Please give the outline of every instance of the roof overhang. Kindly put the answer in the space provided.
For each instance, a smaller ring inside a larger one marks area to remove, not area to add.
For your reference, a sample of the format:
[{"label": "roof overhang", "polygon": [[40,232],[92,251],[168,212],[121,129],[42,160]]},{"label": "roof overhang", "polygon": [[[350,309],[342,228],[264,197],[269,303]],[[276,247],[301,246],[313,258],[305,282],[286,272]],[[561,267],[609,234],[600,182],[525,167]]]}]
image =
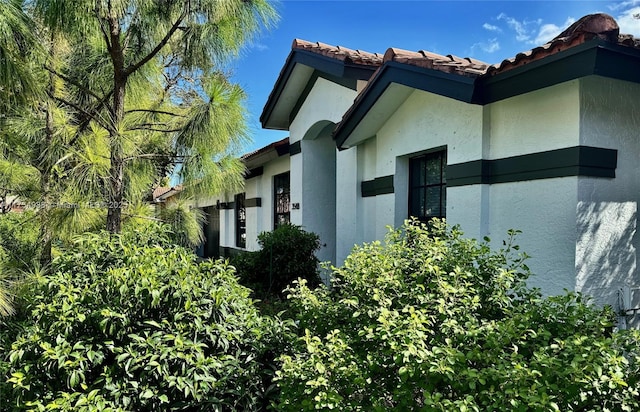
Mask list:
[{"label": "roof overhang", "polygon": [[351,63],[331,58],[305,49],[294,49],[290,53],[263,110],[260,119],[263,129],[288,130],[291,121],[304,101],[319,76],[355,90],[357,80],[368,80],[375,71],[375,67]]},{"label": "roof overhang", "polygon": [[389,118],[414,90],[421,90],[472,104],[484,105],[575,79],[592,75],[597,75],[622,80],[640,83],[640,49],[612,43],[598,37],[581,44],[505,71],[473,77],[443,72],[395,62],[386,62],[356,100],[334,132],[336,143],[339,149],[348,149],[374,136]]},{"label": "roof overhang", "polygon": [[472,103],[475,78],[391,61],[384,64],[368,86],[361,94],[335,130],[334,135],[338,149],[347,149],[375,135],[381,127],[414,90],[422,90],[466,102]]}]

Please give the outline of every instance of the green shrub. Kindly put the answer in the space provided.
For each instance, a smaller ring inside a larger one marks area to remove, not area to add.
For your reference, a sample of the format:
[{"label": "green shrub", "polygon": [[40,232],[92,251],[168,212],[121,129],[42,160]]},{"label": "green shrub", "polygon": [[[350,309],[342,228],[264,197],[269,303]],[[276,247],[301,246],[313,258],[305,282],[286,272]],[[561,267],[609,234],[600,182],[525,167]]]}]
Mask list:
[{"label": "green shrub", "polygon": [[271,391],[272,362],[287,336],[282,322],[260,316],[249,297],[249,290],[239,285],[231,268],[222,261],[197,263],[195,255],[186,249],[170,245],[160,226],[150,225],[146,231],[121,235],[87,234],[78,238],[72,249],[53,260],[51,273],[34,280],[18,309],[18,314],[0,326],[0,352],[5,356],[0,366],[7,380],[0,385],[0,410],[51,410],[84,411],[121,410],[136,411],[177,410],[261,410],[268,404]]},{"label": "green shrub", "polygon": [[529,272],[511,234],[503,249],[493,253],[487,244],[464,239],[460,231],[437,222],[429,228],[412,222],[399,230],[391,231],[384,243],[375,242],[356,248],[334,275],[334,288],[309,289],[303,280],[291,290],[291,303],[298,320],[301,334],[295,353],[281,357],[282,367],[276,374],[281,396],[274,405],[278,410],[405,411],[639,411],[640,364],[638,331],[612,334],[614,316],[610,309],[594,309],[581,295],[573,293],[546,299],[524,285]]},{"label": "green shrub", "polygon": [[304,231],[298,226],[290,224],[285,224],[270,232],[264,232],[259,235],[258,239],[261,249],[255,252],[248,252],[237,255],[232,259],[232,263],[237,270],[243,284],[254,290],[258,298],[273,298],[279,296],[285,288],[298,278],[305,279],[310,287],[314,287],[320,284],[320,278],[318,272],[318,260],[314,253],[320,248],[319,238],[317,234]]}]

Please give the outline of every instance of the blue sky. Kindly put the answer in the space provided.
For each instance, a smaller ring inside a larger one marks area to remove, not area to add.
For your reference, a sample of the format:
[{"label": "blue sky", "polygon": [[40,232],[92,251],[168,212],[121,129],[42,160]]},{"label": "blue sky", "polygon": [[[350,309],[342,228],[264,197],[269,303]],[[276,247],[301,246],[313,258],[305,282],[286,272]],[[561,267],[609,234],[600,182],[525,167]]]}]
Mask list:
[{"label": "blue sky", "polygon": [[618,1],[430,1],[423,0],[401,1],[343,0],[339,1],[284,0],[276,5],[280,15],[277,26],[261,34],[230,67],[232,79],[243,87],[248,95],[247,106],[253,143],[247,145],[245,153],[287,136],[288,132],[261,130],[259,117],[289,52],[294,38],[380,53],[391,47],[414,51],[425,50],[441,54],[452,54],[462,57],[471,57],[492,64],[545,43],[582,16],[596,12],[603,12],[614,16],[621,28],[621,32],[640,36],[640,19],[633,16],[640,13],[640,0]]}]

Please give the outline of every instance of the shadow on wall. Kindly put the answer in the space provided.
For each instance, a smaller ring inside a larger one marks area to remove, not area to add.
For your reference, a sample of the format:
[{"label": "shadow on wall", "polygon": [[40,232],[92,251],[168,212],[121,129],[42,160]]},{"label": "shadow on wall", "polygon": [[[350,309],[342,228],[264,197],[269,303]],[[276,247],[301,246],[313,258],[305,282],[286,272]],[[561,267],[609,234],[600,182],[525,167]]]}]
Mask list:
[{"label": "shadow on wall", "polygon": [[[637,202],[578,202],[577,209],[576,282],[575,290],[593,296],[594,302],[599,305],[611,305],[617,312],[620,308],[618,291],[622,290],[631,291],[635,288],[640,288],[640,279],[637,273],[637,253],[636,249],[637,241]],[[632,293],[627,293],[625,307],[640,307],[640,289]]]}]

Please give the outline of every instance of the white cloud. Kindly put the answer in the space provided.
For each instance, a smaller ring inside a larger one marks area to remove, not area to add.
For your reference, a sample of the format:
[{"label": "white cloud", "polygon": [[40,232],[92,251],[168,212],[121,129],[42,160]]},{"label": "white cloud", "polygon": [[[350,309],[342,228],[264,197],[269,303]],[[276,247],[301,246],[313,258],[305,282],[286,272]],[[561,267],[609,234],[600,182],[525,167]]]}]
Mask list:
[{"label": "white cloud", "polygon": [[502,28],[501,30],[498,26],[492,25],[488,23],[484,23],[482,27],[487,30],[489,31],[498,32],[502,32]]},{"label": "white cloud", "polygon": [[545,24],[541,25],[536,38],[531,42],[536,45],[541,45],[547,43],[576,21],[576,19],[572,17],[568,17],[562,26],[558,26],[554,24]]},{"label": "white cloud", "polygon": [[250,46],[258,51],[264,51],[269,49],[270,48],[266,45],[262,43],[255,43]]},{"label": "white cloud", "polygon": [[519,21],[512,17],[507,16],[505,13],[500,13],[497,17],[498,20],[502,20],[506,22],[508,26],[516,32],[516,40],[521,41],[527,41],[530,39],[530,35],[527,30],[526,26],[527,26],[528,22],[524,21]]},{"label": "white cloud", "polygon": [[500,50],[500,45],[497,39],[496,38],[492,39],[491,39],[486,42],[479,42],[472,45],[471,49],[472,51],[478,49],[479,49],[486,53],[493,53],[499,50]]},{"label": "white cloud", "polygon": [[626,9],[626,8],[635,6],[640,4],[640,0],[629,0],[625,1],[622,1],[617,3],[611,4],[607,6],[610,10],[615,11],[617,11],[621,9]]},{"label": "white cloud", "polygon": [[620,34],[631,34],[636,37],[640,37],[640,18],[635,16],[640,14],[640,6],[639,6],[623,11],[616,19],[620,28]]}]

